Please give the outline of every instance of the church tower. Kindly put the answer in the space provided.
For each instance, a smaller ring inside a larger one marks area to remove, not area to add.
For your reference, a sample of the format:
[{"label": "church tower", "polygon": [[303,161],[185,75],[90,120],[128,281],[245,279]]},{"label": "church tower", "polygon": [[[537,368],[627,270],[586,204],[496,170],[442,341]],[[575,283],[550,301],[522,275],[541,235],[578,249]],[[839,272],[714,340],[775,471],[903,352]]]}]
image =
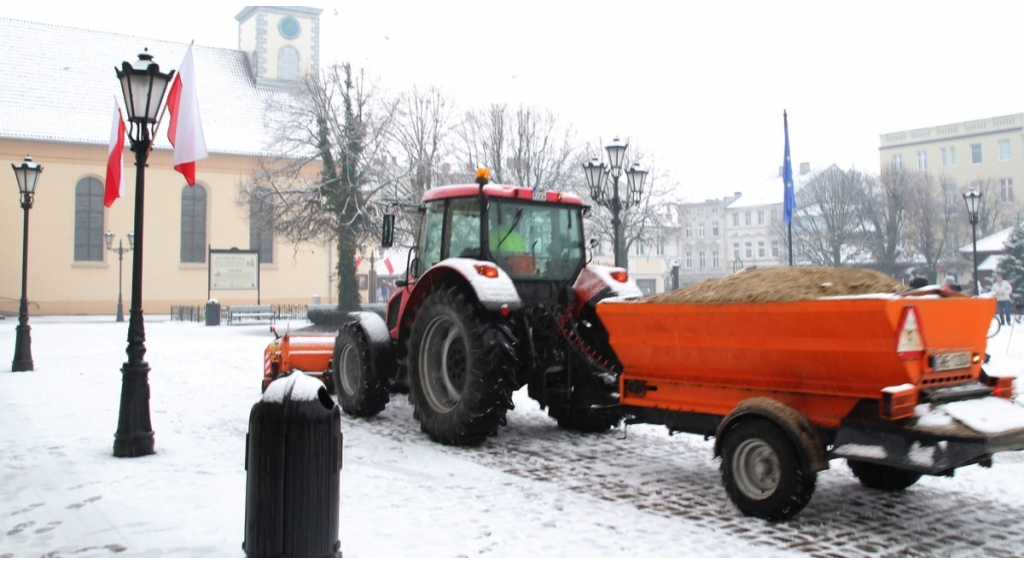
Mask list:
[{"label": "church tower", "polygon": [[321,9],[289,6],[247,6],[236,16],[239,26],[239,50],[246,52],[257,86],[293,86],[306,75],[319,69],[319,45]]}]

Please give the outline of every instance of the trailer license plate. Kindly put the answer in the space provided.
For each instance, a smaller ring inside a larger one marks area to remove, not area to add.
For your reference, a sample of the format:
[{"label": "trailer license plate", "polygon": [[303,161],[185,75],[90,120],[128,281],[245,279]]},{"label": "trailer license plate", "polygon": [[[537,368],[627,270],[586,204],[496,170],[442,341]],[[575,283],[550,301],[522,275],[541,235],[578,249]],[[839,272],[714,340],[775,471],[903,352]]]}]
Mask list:
[{"label": "trailer license plate", "polygon": [[941,371],[956,370],[970,367],[971,363],[971,354],[967,352],[961,352],[957,353],[953,353],[937,354],[932,357],[932,368],[936,371]]}]

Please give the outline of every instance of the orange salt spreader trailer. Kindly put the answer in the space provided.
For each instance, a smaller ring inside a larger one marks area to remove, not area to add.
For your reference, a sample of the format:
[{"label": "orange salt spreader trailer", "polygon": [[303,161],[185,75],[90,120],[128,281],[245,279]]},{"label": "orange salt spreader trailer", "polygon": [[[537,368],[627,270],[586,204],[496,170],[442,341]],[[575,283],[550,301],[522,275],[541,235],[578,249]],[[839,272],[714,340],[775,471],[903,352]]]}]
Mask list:
[{"label": "orange salt spreader trailer", "polygon": [[955,469],[972,464],[991,465],[994,452],[1024,449],[1024,409],[1014,402],[1014,377],[985,374],[986,334],[996,306],[993,299],[923,295],[875,295],[783,303],[671,304],[606,299],[597,306],[597,314],[609,334],[610,344],[621,364],[620,403],[628,411],[627,424],[649,423],[666,425],[670,431],[696,433],[716,437],[715,454],[722,457],[722,482],[733,501],[747,515],[777,520],[791,518],[811,500],[817,471],[828,469],[830,459],[844,458],[863,485],[886,490],[904,490],[924,475],[952,475]]}]

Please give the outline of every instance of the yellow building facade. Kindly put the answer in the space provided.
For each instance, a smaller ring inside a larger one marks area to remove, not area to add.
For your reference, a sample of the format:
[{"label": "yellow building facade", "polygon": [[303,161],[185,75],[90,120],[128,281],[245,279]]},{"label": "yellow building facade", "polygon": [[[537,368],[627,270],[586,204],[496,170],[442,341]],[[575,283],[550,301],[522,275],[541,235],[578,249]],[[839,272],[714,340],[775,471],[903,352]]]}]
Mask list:
[{"label": "yellow building facade", "polygon": [[[166,139],[165,124],[158,133],[145,173],[143,276],[143,308],[147,314],[168,313],[173,306],[201,306],[211,297],[225,304],[305,305],[315,301],[330,303],[337,290],[333,274],[337,258],[331,244],[293,244],[277,236],[254,233],[247,206],[236,202],[239,184],[245,181],[256,159],[269,155],[271,133],[263,122],[266,101],[318,66],[318,9],[286,7],[247,7],[238,16],[239,50],[193,46],[201,115],[210,157],[197,163],[197,186],[191,189],[172,167],[172,150]],[[189,45],[1,18],[0,33],[6,39],[0,77],[0,161],[17,165],[28,155],[43,168],[29,215],[27,268],[29,315],[115,313],[119,286],[118,242],[128,248],[127,234],[133,230],[136,189],[135,156],[125,144],[124,196],[107,209],[101,205],[114,100],[123,105],[114,69],[147,48],[163,71],[178,68]],[[12,170],[0,176],[0,312],[16,313],[21,292],[23,215],[15,176]],[[260,265],[260,291],[209,291],[208,249],[255,249],[272,241]],[[122,281],[125,312],[130,304],[133,253],[124,254]],[[103,233],[114,232],[113,250],[106,249]],[[75,45],[61,50],[37,49],[41,45]],[[365,260],[358,273],[366,275],[370,266]],[[251,64],[263,58],[265,67]]]}]

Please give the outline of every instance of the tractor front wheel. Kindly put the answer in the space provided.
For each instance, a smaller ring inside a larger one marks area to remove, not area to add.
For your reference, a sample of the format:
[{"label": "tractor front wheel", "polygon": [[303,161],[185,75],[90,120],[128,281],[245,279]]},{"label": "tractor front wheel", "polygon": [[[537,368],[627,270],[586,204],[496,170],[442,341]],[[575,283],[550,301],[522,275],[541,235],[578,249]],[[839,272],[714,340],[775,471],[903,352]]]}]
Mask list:
[{"label": "tractor front wheel", "polygon": [[414,406],[414,413],[422,428],[433,440],[444,444],[461,445],[478,444],[497,432],[498,427],[505,424],[506,411],[514,406],[511,399],[512,385],[514,381],[514,361],[511,337],[490,315],[455,288],[439,288],[426,297],[417,313],[410,332],[407,361],[410,399]]}]

